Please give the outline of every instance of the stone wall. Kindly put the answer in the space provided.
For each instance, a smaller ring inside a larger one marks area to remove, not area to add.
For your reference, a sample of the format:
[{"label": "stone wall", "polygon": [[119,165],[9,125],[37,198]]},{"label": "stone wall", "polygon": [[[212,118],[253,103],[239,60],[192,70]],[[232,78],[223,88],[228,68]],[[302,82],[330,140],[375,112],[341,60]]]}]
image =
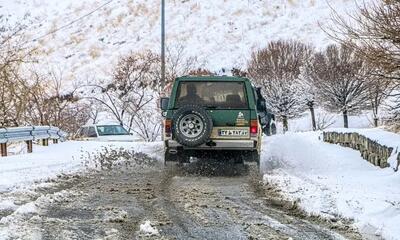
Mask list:
[{"label": "stone wall", "polygon": [[[342,146],[351,148],[359,151],[364,159],[368,161],[376,166],[380,166],[382,168],[389,167],[388,160],[392,153],[394,149],[380,144],[375,141],[368,138],[358,133],[347,133],[327,132],[323,132],[323,141],[334,144],[338,144]],[[400,153],[398,153],[397,158],[397,162],[400,163]],[[399,163],[395,169],[397,171]]]}]

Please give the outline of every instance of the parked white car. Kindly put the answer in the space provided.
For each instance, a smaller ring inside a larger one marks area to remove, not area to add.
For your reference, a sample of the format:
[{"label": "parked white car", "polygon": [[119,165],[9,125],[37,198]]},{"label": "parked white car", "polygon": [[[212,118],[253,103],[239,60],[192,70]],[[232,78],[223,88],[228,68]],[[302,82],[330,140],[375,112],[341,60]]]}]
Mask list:
[{"label": "parked white car", "polygon": [[75,138],[79,140],[98,141],[122,142],[131,142],[140,140],[132,135],[124,128],[120,125],[95,124],[91,125],[86,125],[81,127],[76,134]]}]

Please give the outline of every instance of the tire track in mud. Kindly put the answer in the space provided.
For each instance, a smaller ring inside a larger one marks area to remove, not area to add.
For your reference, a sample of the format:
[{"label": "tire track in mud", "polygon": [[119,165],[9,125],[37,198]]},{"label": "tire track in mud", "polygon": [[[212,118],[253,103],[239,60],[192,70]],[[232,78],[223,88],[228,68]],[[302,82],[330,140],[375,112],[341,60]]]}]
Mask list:
[{"label": "tire track in mud", "polygon": [[[41,189],[38,197],[32,200],[37,208],[36,212],[13,216],[9,222],[11,229],[19,230],[9,239],[28,239],[34,235],[41,239],[237,239],[360,239],[356,233],[350,232],[343,237],[329,229],[329,225],[324,225],[314,221],[303,220],[297,212],[274,206],[268,197],[255,170],[242,165],[196,162],[180,167],[176,166],[121,169],[117,168],[109,171],[102,171],[83,175],[74,179],[59,179],[51,189]],[[141,230],[141,225],[148,220],[154,228],[158,230],[158,234],[152,234]],[[7,222],[2,225],[7,226]]]},{"label": "tire track in mud", "polygon": [[[222,165],[218,163],[207,167],[196,165],[182,168],[178,176],[173,179],[170,190],[179,189],[185,189],[183,196],[175,191],[170,196],[179,205],[182,212],[188,211],[194,216],[209,223],[217,215],[219,224],[224,226],[213,226],[215,230],[220,230],[221,233],[218,239],[233,239],[226,234],[235,231],[235,239],[341,239],[341,236],[325,227],[300,219],[293,214],[289,215],[282,209],[278,209],[269,203],[268,199],[265,194],[265,190],[260,182],[260,178],[254,169],[250,170],[237,165]],[[353,239],[359,239],[358,234],[351,233],[346,236]],[[182,197],[185,201],[179,201]],[[199,195],[195,193],[202,193]]]}]

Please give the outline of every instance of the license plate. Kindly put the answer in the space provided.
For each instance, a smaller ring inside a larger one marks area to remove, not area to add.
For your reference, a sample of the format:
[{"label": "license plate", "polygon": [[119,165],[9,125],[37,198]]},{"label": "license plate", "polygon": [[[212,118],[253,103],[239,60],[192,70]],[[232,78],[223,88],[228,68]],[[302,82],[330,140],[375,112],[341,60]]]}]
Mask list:
[{"label": "license plate", "polygon": [[223,129],[219,130],[219,136],[247,136],[248,134],[248,130],[237,130],[231,129],[233,130],[229,129]]}]

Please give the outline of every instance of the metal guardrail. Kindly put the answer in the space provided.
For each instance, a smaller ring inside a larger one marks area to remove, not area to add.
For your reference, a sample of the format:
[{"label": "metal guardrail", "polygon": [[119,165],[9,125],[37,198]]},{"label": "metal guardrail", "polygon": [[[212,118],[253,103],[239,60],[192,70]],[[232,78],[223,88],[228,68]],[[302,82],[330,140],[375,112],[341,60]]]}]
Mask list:
[{"label": "metal guardrail", "polygon": [[24,141],[27,143],[28,151],[30,154],[32,151],[33,141],[42,140],[42,145],[48,146],[48,140],[53,138],[53,143],[58,143],[58,141],[64,141],[68,134],[56,127],[46,126],[30,126],[28,127],[0,128],[0,134],[1,156],[7,156],[7,144],[12,143]]}]

